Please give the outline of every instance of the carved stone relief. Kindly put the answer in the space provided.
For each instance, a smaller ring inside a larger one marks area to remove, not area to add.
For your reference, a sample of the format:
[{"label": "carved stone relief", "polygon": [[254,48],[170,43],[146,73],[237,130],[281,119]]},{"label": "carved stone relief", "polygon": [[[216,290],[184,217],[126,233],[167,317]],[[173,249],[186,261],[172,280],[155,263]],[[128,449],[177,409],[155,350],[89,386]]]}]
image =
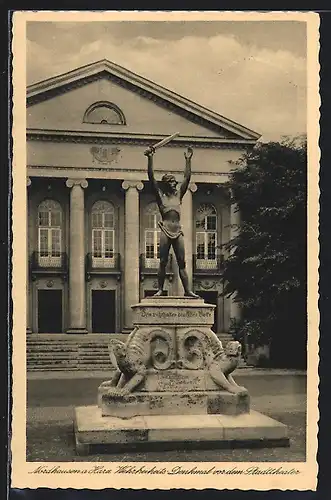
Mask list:
[{"label": "carved stone relief", "polygon": [[89,149],[93,157],[93,161],[96,161],[103,164],[110,164],[115,163],[121,158],[120,154],[121,150],[117,147],[111,146],[113,147],[107,146],[93,146]]},{"label": "carved stone relief", "polygon": [[218,290],[218,291],[222,289],[222,284],[220,280],[200,279],[202,280],[194,280],[194,285],[196,290],[202,289],[207,290]]},{"label": "carved stone relief", "polygon": [[203,340],[203,336],[202,332],[192,330],[185,335],[180,344],[179,351],[179,364],[178,362],[180,368],[196,370],[204,368],[204,357]]},{"label": "carved stone relief", "polygon": [[175,363],[174,352],[174,345],[172,336],[167,332],[163,330],[155,330],[150,333],[151,337],[150,346],[150,354],[151,352],[150,360],[153,367],[158,370],[165,370],[171,367]]}]

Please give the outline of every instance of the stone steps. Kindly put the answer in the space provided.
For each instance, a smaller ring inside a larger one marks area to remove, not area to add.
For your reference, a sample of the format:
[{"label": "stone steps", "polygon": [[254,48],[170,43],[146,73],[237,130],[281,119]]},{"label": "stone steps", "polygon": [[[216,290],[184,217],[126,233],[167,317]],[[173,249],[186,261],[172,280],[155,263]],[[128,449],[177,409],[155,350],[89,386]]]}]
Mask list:
[{"label": "stone steps", "polygon": [[57,335],[45,334],[30,334],[27,338],[27,365],[28,371],[78,371],[111,370],[112,368],[108,352],[108,343],[111,338],[120,338],[125,341],[126,335],[72,335],[61,334]]},{"label": "stone steps", "polygon": [[[98,334],[78,335],[56,334],[29,334],[27,337],[27,368],[29,372],[44,371],[108,371],[113,368],[108,353],[108,343],[111,338],[115,338],[125,342],[127,338],[128,334]],[[233,339],[231,335],[226,333],[222,333],[218,335],[224,347],[228,341]],[[246,366],[245,362],[241,361],[241,366]]]}]

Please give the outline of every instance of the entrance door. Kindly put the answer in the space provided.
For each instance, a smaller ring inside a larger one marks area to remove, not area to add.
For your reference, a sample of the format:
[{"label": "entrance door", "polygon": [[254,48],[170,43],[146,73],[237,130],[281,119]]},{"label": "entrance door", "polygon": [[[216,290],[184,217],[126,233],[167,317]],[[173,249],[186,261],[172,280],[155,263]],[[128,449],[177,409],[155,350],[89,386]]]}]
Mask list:
[{"label": "entrance door", "polygon": [[217,306],[215,307],[214,312],[214,323],[212,327],[213,332],[217,332],[217,319],[218,299],[218,292],[216,291],[202,291],[200,290],[196,292],[200,297],[204,299],[205,303],[213,304]]},{"label": "entrance door", "polygon": [[116,333],[116,299],[115,290],[92,290],[92,332],[97,333]]},{"label": "entrance door", "polygon": [[38,290],[38,333],[63,333],[62,324],[62,290]]}]

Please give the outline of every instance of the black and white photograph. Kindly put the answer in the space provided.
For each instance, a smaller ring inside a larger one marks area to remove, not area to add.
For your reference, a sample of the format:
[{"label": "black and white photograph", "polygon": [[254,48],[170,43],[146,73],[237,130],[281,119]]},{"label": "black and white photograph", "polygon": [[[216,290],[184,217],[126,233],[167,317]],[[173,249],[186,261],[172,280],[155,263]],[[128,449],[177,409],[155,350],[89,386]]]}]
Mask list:
[{"label": "black and white photograph", "polygon": [[14,487],[143,488],[315,489],[318,409],[318,131],[318,15],[313,13],[263,13],[40,12],[15,12],[13,22],[13,393],[12,479]]}]

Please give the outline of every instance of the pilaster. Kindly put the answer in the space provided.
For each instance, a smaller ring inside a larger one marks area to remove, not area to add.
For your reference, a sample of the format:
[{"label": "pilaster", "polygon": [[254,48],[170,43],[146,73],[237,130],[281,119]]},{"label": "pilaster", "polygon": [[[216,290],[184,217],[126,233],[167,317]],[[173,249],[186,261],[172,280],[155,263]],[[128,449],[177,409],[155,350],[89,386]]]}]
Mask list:
[{"label": "pilaster", "polygon": [[124,180],[121,187],[125,190],[125,226],[124,277],[124,330],[133,329],[131,306],[139,303],[139,226],[139,193],[143,188],[143,183],[140,181],[132,181]]},{"label": "pilaster", "polygon": [[84,189],[88,187],[88,183],[86,179],[67,179],[66,186],[71,189],[70,194],[70,237],[69,241],[70,249],[69,272],[69,327],[66,333],[87,333],[86,324],[86,304],[85,281],[85,236],[84,213]]}]

